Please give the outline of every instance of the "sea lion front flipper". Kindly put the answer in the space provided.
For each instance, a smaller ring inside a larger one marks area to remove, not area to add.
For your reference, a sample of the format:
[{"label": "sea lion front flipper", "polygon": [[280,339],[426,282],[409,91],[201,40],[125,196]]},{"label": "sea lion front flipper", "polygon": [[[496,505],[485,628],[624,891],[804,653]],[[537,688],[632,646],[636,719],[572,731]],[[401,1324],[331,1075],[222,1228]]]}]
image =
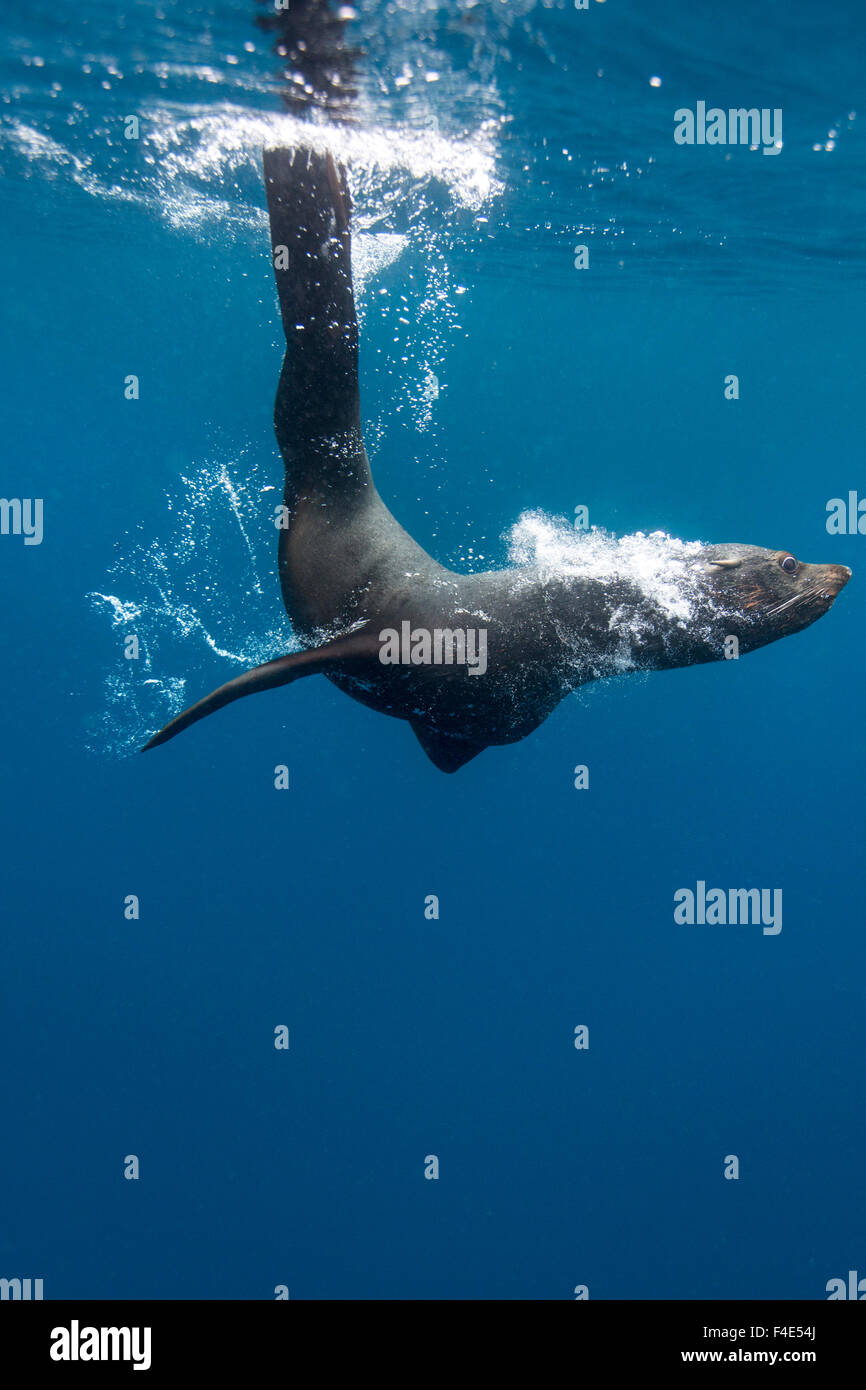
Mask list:
[{"label": "sea lion front flipper", "polygon": [[216,690],[178,715],[144,745],[143,752],[168,741],[194,723],[241,697],[287,684],[307,675],[355,670],[377,656],[380,647],[375,637],[365,632],[358,632],[339,638],[320,647],[284,656],[251,669]]},{"label": "sea lion front flipper", "polygon": [[469,761],[485,750],[488,744],[469,740],[458,735],[442,734],[419,721],[412,719],[410,724],[423,750],[438,769],[447,773],[455,772]]}]

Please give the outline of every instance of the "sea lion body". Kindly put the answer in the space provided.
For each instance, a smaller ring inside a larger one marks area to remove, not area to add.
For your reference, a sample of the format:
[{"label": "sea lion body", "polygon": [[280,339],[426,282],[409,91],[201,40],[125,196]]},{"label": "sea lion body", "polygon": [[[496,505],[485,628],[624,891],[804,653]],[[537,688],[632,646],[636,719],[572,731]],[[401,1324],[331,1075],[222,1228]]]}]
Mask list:
[{"label": "sea lion body", "polygon": [[536,563],[465,576],[440,566],[400,525],[376,491],[363,442],[358,381],[358,332],[352,284],[349,193],[345,173],[329,155],[306,150],[268,150],[263,154],[273,259],[287,348],[275,401],[275,431],[285,466],[284,522],[279,540],[279,580],[288,617],[307,650],[268,663],[230,682],[176,718],[146,746],[155,746],[235,698],[310,674],[323,673],[348,695],[377,711],[408,721],[432,762],[452,772],[488,746],[515,742],[533,731],[568,693],[591,680],[635,670],[671,669],[741,654],[802,629],[826,612],[851,574],[843,565],[803,565],[787,552],[742,545],[706,546],[657,537],[640,538],[638,565],[631,547],[610,548],[601,566],[591,544],[568,555],[564,565]]}]

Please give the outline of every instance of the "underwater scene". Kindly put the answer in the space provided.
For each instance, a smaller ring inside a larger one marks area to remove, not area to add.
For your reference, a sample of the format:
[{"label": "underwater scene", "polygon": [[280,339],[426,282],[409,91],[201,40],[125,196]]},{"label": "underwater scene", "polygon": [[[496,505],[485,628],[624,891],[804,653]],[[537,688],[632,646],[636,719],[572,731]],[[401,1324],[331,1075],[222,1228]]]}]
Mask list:
[{"label": "underwater scene", "polygon": [[4,740],[0,1288],[4,1298],[220,1300],[819,1300],[866,1297],[863,840],[866,277],[866,22],[855,0],[690,3],[681,0],[83,0],[72,9],[30,0],[0,17],[4,438],[0,487]]}]

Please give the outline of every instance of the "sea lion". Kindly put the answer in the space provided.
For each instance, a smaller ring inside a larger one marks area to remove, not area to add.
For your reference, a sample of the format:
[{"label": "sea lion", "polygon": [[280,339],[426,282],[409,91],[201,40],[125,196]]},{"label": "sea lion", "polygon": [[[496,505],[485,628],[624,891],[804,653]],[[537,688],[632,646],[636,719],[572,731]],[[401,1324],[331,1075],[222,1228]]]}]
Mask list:
[{"label": "sea lion", "polygon": [[693,665],[744,653],[801,630],[826,613],[851,574],[845,566],[803,564],[788,552],[738,544],[704,546],[657,535],[607,543],[601,556],[591,535],[565,565],[530,564],[466,576],[443,568],[398,524],[375,489],[363,442],[358,381],[358,336],[350,257],[350,197],[345,172],[330,155],[305,149],[265,151],[264,166],[274,264],[287,349],[275,402],[275,431],[285,466],[285,528],[279,536],[279,574],[286,611],[307,649],[263,664],[226,684],[173,719],[145,745],[151,749],[241,696],[320,673],[370,708],[408,721],[427,755],[439,769],[452,773],[487,747],[518,741],[538,727],[567,694],[588,681],[615,674]]}]

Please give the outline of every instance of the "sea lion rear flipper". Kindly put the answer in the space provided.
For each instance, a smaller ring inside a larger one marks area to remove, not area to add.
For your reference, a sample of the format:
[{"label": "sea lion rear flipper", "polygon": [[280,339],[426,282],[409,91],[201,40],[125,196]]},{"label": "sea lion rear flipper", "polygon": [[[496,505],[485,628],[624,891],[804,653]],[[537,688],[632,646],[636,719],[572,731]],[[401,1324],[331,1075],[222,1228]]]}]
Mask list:
[{"label": "sea lion rear flipper", "polygon": [[458,735],[442,734],[419,721],[411,720],[411,726],[423,750],[438,769],[444,772],[453,773],[484,750],[489,745],[469,740]]},{"label": "sea lion rear flipper", "polygon": [[304,676],[325,672],[352,671],[375,657],[379,649],[376,638],[364,632],[358,632],[337,639],[320,647],[284,656],[251,669],[216,690],[178,715],[144,745],[142,751],[146,751],[167,741],[201,719],[241,697],[287,684]]},{"label": "sea lion rear flipper", "polygon": [[368,484],[369,470],[362,443],[358,378],[358,329],[353,292],[350,237],[351,202],[345,171],[330,154],[304,148],[265,149],[262,156],[269,215],[273,264],[287,346],[275,404],[275,431],[287,471],[287,483],[298,496],[344,489],[353,479]]}]

